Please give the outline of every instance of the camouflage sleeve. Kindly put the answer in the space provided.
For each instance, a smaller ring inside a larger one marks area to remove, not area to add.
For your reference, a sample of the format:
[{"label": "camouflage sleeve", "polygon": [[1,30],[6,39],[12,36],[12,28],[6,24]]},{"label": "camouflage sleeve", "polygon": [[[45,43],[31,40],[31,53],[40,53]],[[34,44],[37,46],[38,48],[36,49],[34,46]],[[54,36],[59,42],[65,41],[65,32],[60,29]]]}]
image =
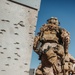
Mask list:
[{"label": "camouflage sleeve", "polygon": [[62,29],[61,32],[61,36],[63,43],[65,51],[65,53],[68,53],[68,48],[70,41],[70,36],[69,32],[68,32],[64,29]]},{"label": "camouflage sleeve", "polygon": [[33,49],[38,55],[39,53],[40,49],[39,51],[41,44],[42,46],[41,40],[40,42],[42,35],[43,31],[49,27],[45,24],[40,28],[40,32],[36,34],[38,35],[36,36],[35,36],[33,44]]},{"label": "camouflage sleeve", "polygon": [[40,38],[39,36],[35,36],[33,44],[33,46],[34,52],[36,50],[38,42]]},{"label": "camouflage sleeve", "polygon": [[68,32],[64,29],[62,29],[61,32],[61,36],[63,40],[65,40],[66,43],[67,41],[69,45],[70,41],[70,33]]}]

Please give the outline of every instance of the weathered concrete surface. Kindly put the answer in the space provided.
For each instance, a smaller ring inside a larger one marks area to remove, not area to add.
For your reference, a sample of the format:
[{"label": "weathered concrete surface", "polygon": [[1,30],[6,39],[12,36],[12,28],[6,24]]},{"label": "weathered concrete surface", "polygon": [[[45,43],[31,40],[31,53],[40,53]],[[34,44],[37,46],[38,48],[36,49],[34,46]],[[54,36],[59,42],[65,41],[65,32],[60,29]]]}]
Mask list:
[{"label": "weathered concrete surface", "polygon": [[0,0],[0,75],[29,75],[30,63],[32,51],[33,44],[33,40],[36,26],[38,11],[29,8],[15,3],[5,0]]},{"label": "weathered concrete surface", "polygon": [[41,0],[13,0],[11,1],[16,1],[17,2],[28,6],[36,9],[39,10],[40,6],[40,4]]}]

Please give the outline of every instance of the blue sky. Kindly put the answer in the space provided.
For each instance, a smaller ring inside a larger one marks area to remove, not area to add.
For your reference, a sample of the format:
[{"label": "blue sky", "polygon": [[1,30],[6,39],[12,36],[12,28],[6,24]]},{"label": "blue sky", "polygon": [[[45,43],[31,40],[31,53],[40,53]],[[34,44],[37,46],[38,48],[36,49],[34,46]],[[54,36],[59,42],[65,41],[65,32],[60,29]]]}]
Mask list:
[{"label": "blue sky", "polygon": [[[71,41],[69,47],[69,53],[73,56],[75,57],[75,0],[42,0],[41,3],[40,10],[38,14],[38,18],[37,23],[35,36],[37,33],[38,32],[39,32],[40,27],[47,22],[45,21],[51,17],[57,17],[60,22],[60,26],[64,28],[70,33]],[[40,61],[38,60],[38,56],[33,50],[31,62],[31,66],[29,67],[33,68],[37,68],[38,64],[39,66]]]}]

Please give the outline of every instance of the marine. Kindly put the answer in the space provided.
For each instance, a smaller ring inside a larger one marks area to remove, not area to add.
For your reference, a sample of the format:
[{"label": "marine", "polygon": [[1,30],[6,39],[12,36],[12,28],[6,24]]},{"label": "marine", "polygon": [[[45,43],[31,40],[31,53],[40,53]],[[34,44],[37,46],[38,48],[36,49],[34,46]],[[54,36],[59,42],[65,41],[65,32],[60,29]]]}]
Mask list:
[{"label": "marine", "polygon": [[68,64],[70,63],[70,59],[68,55],[69,53],[68,54],[68,49],[70,42],[70,33],[65,29],[60,27],[60,23],[56,17],[51,17],[51,18],[47,20],[47,23],[43,25],[40,29],[40,32],[36,35],[38,36],[35,36],[33,45],[33,49],[39,56],[39,60],[41,60],[41,63],[38,67],[36,71],[36,75],[69,75],[70,73],[69,69],[69,65]]}]

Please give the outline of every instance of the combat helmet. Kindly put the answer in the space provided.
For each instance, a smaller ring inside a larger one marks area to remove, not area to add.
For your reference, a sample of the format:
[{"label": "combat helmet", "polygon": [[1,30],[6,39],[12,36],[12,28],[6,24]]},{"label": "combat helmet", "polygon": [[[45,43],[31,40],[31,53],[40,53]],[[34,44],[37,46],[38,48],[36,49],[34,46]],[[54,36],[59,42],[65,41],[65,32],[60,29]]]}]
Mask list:
[{"label": "combat helmet", "polygon": [[49,24],[52,24],[59,25],[60,23],[56,17],[51,17],[51,18],[47,20],[48,25]]}]

